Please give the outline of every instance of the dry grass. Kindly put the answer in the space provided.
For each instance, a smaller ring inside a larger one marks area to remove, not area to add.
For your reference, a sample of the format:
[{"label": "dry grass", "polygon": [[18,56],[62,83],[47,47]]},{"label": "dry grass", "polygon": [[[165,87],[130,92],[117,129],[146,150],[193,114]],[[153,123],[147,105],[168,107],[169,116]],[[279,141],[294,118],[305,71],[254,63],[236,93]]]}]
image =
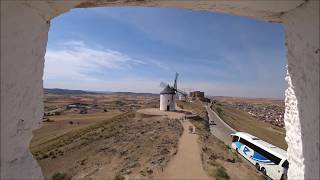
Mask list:
[{"label": "dry grass", "polygon": [[[107,120],[122,113],[126,112],[133,111],[132,106],[137,104],[137,107],[153,107],[158,105],[158,97],[129,96],[122,95],[118,96],[114,95],[99,95],[101,94],[93,95],[88,94],[78,95],[70,95],[66,94],[62,95],[52,94],[46,94],[44,102],[45,106],[45,111],[49,111],[59,109],[60,115],[49,116],[45,116],[48,120],[42,124],[41,128],[32,132],[34,136],[31,143],[31,149],[44,143],[47,144],[52,141],[55,141],[67,133],[71,133],[75,130],[79,130],[96,123]],[[96,107],[88,110],[88,114],[79,114],[79,109],[66,109],[66,105],[72,103],[83,103],[93,105]],[[103,111],[107,108],[107,112]]]},{"label": "dry grass", "polygon": [[151,178],[154,171],[161,169],[177,151],[178,140],[182,132],[182,128],[181,123],[177,120],[170,120],[161,116],[147,117],[130,112],[117,116],[105,121],[77,130],[69,132],[59,137],[33,147],[31,150],[38,161],[46,178],[51,178],[55,173],[60,172],[65,173],[75,178],[113,178],[117,175],[122,176],[127,174],[134,177],[138,176]]},{"label": "dry grass", "polygon": [[57,116],[50,116],[50,120],[53,122],[44,122],[42,127],[41,128],[34,131],[33,132],[34,137],[33,138],[31,144],[31,149],[42,144],[43,143],[47,143],[56,139],[58,139],[65,134],[75,130],[79,130],[96,123],[107,120],[111,118],[120,114],[122,113],[118,111],[114,111],[112,112],[101,113],[87,114],[69,114]]},{"label": "dry grass", "polygon": [[258,137],[263,140],[279,147],[286,150],[287,148],[287,144],[285,140],[285,129],[281,128],[265,122],[256,120],[256,119],[246,112],[232,108],[226,107],[225,105],[224,107],[222,103],[217,103],[217,104],[213,106],[213,109],[216,113],[218,108],[222,109],[220,113],[218,113],[221,118],[229,125],[236,130],[246,132]]},{"label": "dry grass", "polygon": [[207,113],[206,109],[203,107],[200,101],[196,101],[193,103],[186,102],[182,101],[177,101],[177,104],[180,108],[191,111],[194,114],[196,114],[206,120],[208,120]]},{"label": "dry grass", "polygon": [[214,97],[214,99],[219,101],[219,102],[232,104],[233,103],[245,103],[252,104],[269,105],[276,105],[284,107],[285,106],[284,101],[285,100],[277,99],[257,98],[253,98],[237,97],[229,97],[221,96],[218,96]]},{"label": "dry grass", "polygon": [[203,166],[209,175],[210,176],[216,179],[253,179],[262,179],[261,175],[251,166],[240,157],[228,146],[214,136],[210,133],[207,114],[205,108],[199,103],[194,103],[178,102],[178,105],[185,108],[197,113],[198,116],[191,118],[191,123],[196,127],[196,131],[199,135],[199,142],[202,149],[201,154]]},{"label": "dry grass", "polygon": [[[177,149],[178,140],[182,132],[182,124],[177,120],[171,120],[163,116],[146,115],[134,112],[138,108],[155,108],[159,106],[159,97],[130,96],[122,95],[118,96],[112,95],[54,95],[48,94],[45,99],[45,106],[47,111],[54,110],[58,108],[62,109],[61,115],[49,116],[50,121],[44,122],[41,128],[33,132],[34,134],[30,148],[33,154],[38,161],[46,179],[59,178],[63,177],[81,179],[85,178],[102,179],[113,179],[116,177],[121,178],[125,175],[132,177],[139,177],[152,178],[153,172],[163,168],[172,156],[176,153]],[[80,114],[76,111],[65,109],[65,105],[77,102],[96,105],[97,108],[90,111],[86,114]],[[109,112],[104,112],[103,108],[107,108]]]}]

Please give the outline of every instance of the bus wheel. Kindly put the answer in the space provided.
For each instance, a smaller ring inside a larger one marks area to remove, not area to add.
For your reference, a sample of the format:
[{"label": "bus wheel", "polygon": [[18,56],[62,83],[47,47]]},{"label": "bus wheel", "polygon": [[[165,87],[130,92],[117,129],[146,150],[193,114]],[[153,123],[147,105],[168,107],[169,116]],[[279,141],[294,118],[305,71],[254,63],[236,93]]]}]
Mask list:
[{"label": "bus wheel", "polygon": [[257,162],[255,166],[258,171],[260,171],[260,166]]},{"label": "bus wheel", "polygon": [[262,173],[265,175],[267,175],[266,169],[265,168],[261,168]]},{"label": "bus wheel", "polygon": [[236,151],[239,155],[240,154],[239,151],[238,147],[237,149],[236,147]]}]

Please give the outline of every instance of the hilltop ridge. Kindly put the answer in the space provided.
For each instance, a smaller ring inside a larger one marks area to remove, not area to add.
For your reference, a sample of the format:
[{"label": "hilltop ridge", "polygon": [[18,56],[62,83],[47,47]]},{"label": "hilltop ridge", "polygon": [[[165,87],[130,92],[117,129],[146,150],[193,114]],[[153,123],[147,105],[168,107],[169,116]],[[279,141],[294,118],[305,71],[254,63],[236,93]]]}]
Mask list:
[{"label": "hilltop ridge", "polygon": [[122,95],[143,96],[158,96],[159,94],[152,93],[148,93],[140,92],[142,93],[136,92],[120,92],[102,91],[98,91],[80,90],[67,89],[57,88],[44,88],[44,93],[47,94],[56,94],[60,95],[67,94],[79,95],[84,94],[107,94],[118,95]]}]

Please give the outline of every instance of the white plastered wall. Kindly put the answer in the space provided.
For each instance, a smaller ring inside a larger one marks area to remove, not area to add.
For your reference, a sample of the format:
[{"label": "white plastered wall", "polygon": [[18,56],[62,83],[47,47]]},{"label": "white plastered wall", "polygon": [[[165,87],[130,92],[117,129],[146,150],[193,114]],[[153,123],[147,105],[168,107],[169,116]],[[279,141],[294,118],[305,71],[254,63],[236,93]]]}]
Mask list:
[{"label": "white plastered wall", "polygon": [[288,153],[290,165],[289,178],[294,179],[309,179],[314,178],[319,179],[319,58],[319,2],[310,0],[306,3],[302,0],[280,1],[244,1],[164,1],[116,1],[111,3],[103,0],[93,1],[83,0],[84,4],[77,1],[1,1],[1,179],[41,179],[42,175],[39,167],[29,151],[29,144],[32,137],[32,130],[39,127],[43,112],[43,99],[42,81],[44,58],[49,27],[49,20],[58,15],[74,7],[88,7],[122,5],[133,5],[186,8],[190,9],[222,12],[251,17],[272,22],[282,22],[286,28],[286,45],[288,49],[288,75],[287,79],[289,86],[286,92],[286,106],[285,123],[287,131]]},{"label": "white plastered wall", "polygon": [[40,169],[36,162],[33,158],[28,148],[32,135],[32,130],[39,126],[41,119],[43,110],[43,105],[42,100],[43,96],[42,89],[43,57],[45,54],[49,25],[44,20],[40,18],[38,14],[18,4],[13,6],[5,4],[1,6],[1,97],[1,179],[8,178],[18,179],[17,178],[29,177],[34,179],[38,179],[42,177]]},{"label": "white plastered wall", "polygon": [[319,151],[320,147],[319,142],[319,60],[320,56],[319,41],[319,1],[310,1],[297,8],[289,12],[282,16],[285,27],[288,67],[288,74],[287,79],[289,86],[286,92],[286,108],[285,117],[286,139],[289,145],[287,152],[289,156],[289,160],[290,164],[289,173],[291,179],[299,179],[303,177],[306,179],[319,179]]},{"label": "white plastered wall", "polygon": [[160,110],[166,111],[167,110],[167,106],[169,106],[170,111],[175,111],[176,109],[176,105],[175,100],[172,99],[175,99],[175,95],[173,94],[160,94]]}]

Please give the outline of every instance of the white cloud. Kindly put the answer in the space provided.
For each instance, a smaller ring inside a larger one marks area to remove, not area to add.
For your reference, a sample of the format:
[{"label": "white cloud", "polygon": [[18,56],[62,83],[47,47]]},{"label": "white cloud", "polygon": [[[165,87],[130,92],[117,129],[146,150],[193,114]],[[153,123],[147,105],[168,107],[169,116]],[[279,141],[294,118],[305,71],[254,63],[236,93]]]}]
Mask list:
[{"label": "white cloud", "polygon": [[92,79],[86,79],[82,81],[73,81],[71,84],[70,81],[53,80],[49,82],[45,80],[44,86],[47,88],[57,88],[55,87],[70,89],[80,89],[84,90],[103,91],[121,91],[126,92],[124,91],[137,92],[146,92],[159,93],[161,89],[162,88],[158,85],[160,84],[160,80],[155,80],[136,78],[126,78],[128,79],[120,80],[109,80],[111,81]]},{"label": "white cloud", "polygon": [[[121,79],[117,78],[113,78],[106,80],[99,73],[109,74],[106,71],[111,70],[123,71],[123,74],[126,75],[126,71],[136,65],[153,66],[165,70],[170,70],[174,67],[165,65],[155,59],[149,58],[144,58],[140,60],[133,58],[126,54],[109,49],[98,48],[94,48],[81,41],[68,41],[61,43],[57,49],[48,49],[45,58],[44,86],[48,88],[58,88],[77,89],[103,91],[123,91],[159,93],[161,89],[159,85],[160,81],[167,81],[163,77],[153,78],[133,77]],[[266,84],[251,86],[245,83],[243,84],[237,84],[217,82],[213,80],[203,81],[184,81],[179,82],[178,87],[182,90],[199,90],[204,91],[208,95],[217,95],[251,97],[279,97],[279,89],[277,88],[270,87]],[[201,69],[200,71],[210,70],[210,68],[193,66],[191,69]],[[214,71],[214,74],[219,75],[223,77],[227,75],[224,72]],[[182,64],[179,68],[186,66]],[[282,92],[280,98],[284,97]],[[189,67],[184,67],[188,69]]]},{"label": "white cloud", "polygon": [[147,64],[155,66],[164,70],[170,70],[170,67],[167,65],[166,65],[163,63],[159,61],[152,58],[147,58],[146,57],[145,62],[147,62]]},{"label": "white cloud", "polygon": [[79,47],[80,46],[81,47],[85,47],[86,46],[84,42],[75,40],[67,40],[69,41],[60,42],[59,45],[66,46],[75,46]]},{"label": "white cloud", "polygon": [[91,75],[92,72],[98,73],[111,69],[124,70],[130,68],[134,65],[139,64],[145,64],[143,61],[134,59],[123,53],[109,49],[93,48],[89,46],[83,42],[79,41],[67,41],[59,44],[59,49],[48,49],[45,56],[45,63],[44,78],[45,80],[52,79],[59,79],[63,80],[67,79],[72,80],[80,80],[96,78],[96,77]]}]

